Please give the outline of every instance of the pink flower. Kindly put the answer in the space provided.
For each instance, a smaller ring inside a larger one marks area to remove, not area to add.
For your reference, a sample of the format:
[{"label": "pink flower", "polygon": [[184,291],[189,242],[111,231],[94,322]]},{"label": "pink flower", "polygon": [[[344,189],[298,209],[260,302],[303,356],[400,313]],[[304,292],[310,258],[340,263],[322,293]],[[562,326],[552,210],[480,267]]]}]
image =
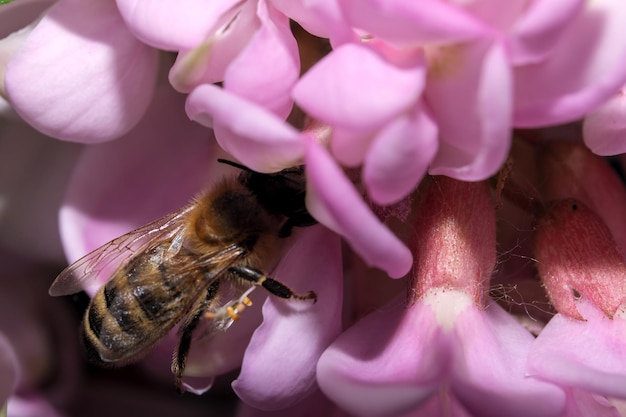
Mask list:
[{"label": "pink flower", "polygon": [[393,300],[388,306],[365,317],[340,336],[323,355],[318,365],[318,379],[323,392],[343,408],[359,416],[388,416],[403,415],[422,406],[440,393],[446,398],[451,397],[472,415],[559,415],[565,405],[565,395],[559,387],[524,377],[526,359],[534,338],[496,304],[486,299],[486,292],[495,257],[495,221],[488,193],[484,184],[465,184],[442,178],[433,180],[424,196],[417,214],[416,268],[413,292],[407,306],[399,299]]}]

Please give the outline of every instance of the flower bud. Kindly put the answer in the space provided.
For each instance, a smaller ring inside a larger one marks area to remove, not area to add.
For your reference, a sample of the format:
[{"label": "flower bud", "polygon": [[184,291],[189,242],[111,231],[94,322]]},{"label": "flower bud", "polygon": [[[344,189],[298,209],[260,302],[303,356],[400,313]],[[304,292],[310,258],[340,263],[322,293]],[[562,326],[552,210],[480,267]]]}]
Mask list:
[{"label": "flower bud", "polygon": [[605,159],[594,154],[580,143],[568,142],[551,142],[538,152],[539,174],[542,179],[540,186],[543,197],[546,201],[574,198],[582,202],[599,215],[609,228],[622,254],[626,249],[626,228],[622,226],[626,223],[626,191],[622,181]]},{"label": "flower bud", "polygon": [[623,302],[626,292],[626,267],[608,227],[597,214],[582,203],[573,199],[565,199],[551,204],[540,219],[534,235],[534,250],[538,270],[552,303],[558,312],[571,318],[585,320],[576,307],[576,298],[584,297],[599,308],[610,318],[614,315]]}]

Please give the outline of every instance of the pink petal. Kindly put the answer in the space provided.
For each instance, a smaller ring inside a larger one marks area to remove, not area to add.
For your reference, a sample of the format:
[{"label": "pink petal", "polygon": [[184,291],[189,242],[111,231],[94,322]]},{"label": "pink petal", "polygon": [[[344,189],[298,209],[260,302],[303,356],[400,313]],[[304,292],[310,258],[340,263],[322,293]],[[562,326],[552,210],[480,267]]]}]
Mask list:
[{"label": "pink petal", "polygon": [[517,66],[539,62],[548,57],[569,25],[583,9],[585,0],[534,0],[527,8],[517,21],[509,34],[509,51],[512,63]]},{"label": "pink petal", "polygon": [[318,37],[330,39],[333,45],[339,45],[349,41],[358,42],[358,38],[350,25],[346,22],[338,0],[272,0],[272,4],[288,17],[296,22],[300,25],[308,32]]},{"label": "pink petal", "polygon": [[259,0],[257,7],[257,13],[262,25],[238,56],[233,61],[226,71],[224,78],[224,88],[229,91],[243,98],[251,101],[267,109],[282,118],[286,118],[291,110],[293,104],[290,94],[292,88],[299,76],[300,71],[298,47],[290,29],[287,17],[281,14],[264,0]]},{"label": "pink petal", "polygon": [[107,241],[185,205],[191,197],[207,185],[212,177],[211,168],[214,163],[215,150],[206,130],[188,120],[182,109],[185,97],[168,89],[160,92],[140,124],[121,140],[94,147],[86,148],[75,169],[60,216],[62,238],[68,259],[74,260]]},{"label": "pink petal", "polygon": [[40,392],[22,397],[16,396],[10,398],[7,407],[7,415],[13,417],[65,417],[65,414],[63,414],[52,405]]},{"label": "pink petal", "polygon": [[228,67],[247,45],[252,37],[260,29],[260,22],[256,13],[256,2],[246,2],[237,13],[236,18],[226,26],[215,33],[191,49],[180,51],[169,73],[169,79],[174,88],[179,91],[187,93],[202,84],[211,84],[224,81],[225,73]]},{"label": "pink petal", "polygon": [[352,25],[388,42],[401,46],[421,44],[448,43],[471,40],[488,33],[488,29],[483,23],[452,3],[435,0],[422,0],[418,2],[399,0],[372,0],[365,2],[357,0],[346,0],[340,4],[348,20]]},{"label": "pink petal", "polygon": [[133,127],[143,115],[152,97],[153,87],[158,69],[156,52],[137,41],[126,28],[114,5],[109,0],[99,0],[86,3],[78,0],[62,0],[55,4],[32,32],[8,66],[5,80],[8,97],[15,109],[29,124],[46,134],[65,140],[81,142],[101,142],[119,137]]},{"label": "pink petal", "polygon": [[217,140],[221,147],[235,157],[245,165],[258,172],[274,172],[299,164],[304,151],[304,144],[300,133],[292,127],[265,109],[215,86],[203,85],[193,91],[187,99],[186,110],[190,118],[206,125],[212,122]]},{"label": "pink petal", "polygon": [[432,309],[422,303],[417,303],[405,309],[400,299],[396,298],[387,306],[365,317],[343,333],[324,353],[319,361],[317,371],[319,384],[322,390],[331,400],[350,413],[361,416],[397,416],[419,406],[439,389],[440,380],[447,371],[450,349],[438,326]]},{"label": "pink petal", "polygon": [[[246,351],[239,377],[233,384],[233,388],[240,398],[251,406],[263,409],[278,409],[291,406],[316,390],[315,371],[318,358],[341,330],[342,282],[341,244],[339,237],[321,225],[304,230],[275,273],[276,278],[289,284],[292,289],[302,292],[314,290],[319,300],[313,305],[306,302],[288,302],[270,297],[263,307],[264,322],[255,332]],[[280,363],[280,373],[276,372],[276,365]],[[270,385],[262,381],[271,381]]]},{"label": "pink petal", "polygon": [[626,81],[626,27],[623,23],[626,19],[626,3],[620,0],[601,0],[592,2],[585,2],[585,9],[571,22],[552,52],[550,58],[540,63],[516,68],[515,73],[515,107],[514,124],[519,127],[534,127],[562,123],[580,118],[610,98]]},{"label": "pink petal", "polygon": [[423,88],[425,74],[423,65],[400,68],[386,61],[379,53],[364,45],[346,44],[333,51],[319,62],[303,76],[294,89],[293,95],[297,103],[311,116],[333,126],[361,131],[380,127],[398,114],[406,110],[417,101]]},{"label": "pink petal", "polygon": [[568,318],[561,314],[554,316],[538,336],[530,352],[528,363],[528,371],[529,375],[562,385],[574,387],[610,397],[626,398],[626,364],[623,359],[626,354],[626,319],[622,316],[609,319],[598,308],[581,298],[576,304],[585,321]]},{"label": "pink petal", "polygon": [[38,17],[54,2],[51,0],[23,0],[4,4],[0,8],[0,102],[4,102],[6,95],[4,80],[5,69],[13,56],[19,49],[37,23]]},{"label": "pink petal", "polygon": [[561,415],[564,417],[586,417],[590,416],[599,417],[621,417],[622,415],[615,406],[613,406],[609,400],[596,394],[586,391],[571,388],[567,390],[568,398],[565,412]]},{"label": "pink petal", "polygon": [[176,0],[164,0],[156,2],[147,0],[115,0],[120,12],[126,23],[135,36],[144,42],[156,48],[174,51],[193,48],[205,40],[210,34],[215,32],[233,18],[238,10],[241,2],[236,0],[194,0],[186,1],[183,8]]},{"label": "pink petal", "polygon": [[371,146],[366,157],[363,170],[363,178],[373,202],[382,205],[392,204],[403,198],[415,188],[426,172],[427,168],[435,154],[438,146],[438,131],[437,127],[430,117],[423,111],[418,111],[411,117],[402,117],[390,123],[378,133]]},{"label": "pink petal", "polygon": [[490,303],[484,311],[473,307],[458,315],[454,325],[455,333],[454,339],[451,343],[455,350],[451,384],[453,391],[459,400],[471,414],[483,417],[499,417],[504,415],[508,417],[545,416],[559,416],[565,406],[565,394],[559,387],[531,378],[527,378],[526,369],[526,360],[534,340],[533,336],[496,303]]},{"label": "pink petal", "polygon": [[320,222],[346,239],[350,245],[364,260],[367,264],[383,269],[392,277],[396,278],[405,275],[411,267],[412,257],[407,247],[387,228],[378,220],[367,206],[341,170],[331,158],[327,151],[319,145],[310,140],[308,140],[305,161],[307,169],[307,207],[310,213]]},{"label": "pink petal", "polygon": [[[511,73],[503,46],[499,43],[477,42],[441,51],[442,56],[434,58],[443,61],[431,71],[426,90],[426,100],[440,129],[439,133],[441,140],[439,150],[430,168],[430,173],[434,175],[446,175],[460,180],[473,181],[485,179],[494,174],[501,166],[507,156],[511,140],[510,136],[512,104]],[[447,65],[454,65],[454,70],[442,66]]]},{"label": "pink petal", "polygon": [[595,153],[599,155],[606,156],[621,154],[626,152],[626,89],[622,88],[619,93],[615,95],[608,101],[595,110],[590,113],[585,117],[583,127],[583,132],[585,144]]},{"label": "pink petal", "polygon": [[[330,143],[330,151],[337,162],[345,166],[356,168],[363,164],[372,142],[374,132],[365,132],[334,127],[329,135],[332,139]],[[393,120],[388,123],[393,123]]]},{"label": "pink petal", "polygon": [[295,404],[294,406],[279,410],[275,410],[267,411],[254,408],[244,402],[240,402],[236,413],[236,417],[301,417],[307,416],[334,417],[350,417],[340,410],[333,404],[317,389],[313,394]]},{"label": "pink petal", "polygon": [[201,395],[207,392],[213,385],[215,377],[184,377],[182,382],[184,390],[188,392],[192,393],[196,395]]}]

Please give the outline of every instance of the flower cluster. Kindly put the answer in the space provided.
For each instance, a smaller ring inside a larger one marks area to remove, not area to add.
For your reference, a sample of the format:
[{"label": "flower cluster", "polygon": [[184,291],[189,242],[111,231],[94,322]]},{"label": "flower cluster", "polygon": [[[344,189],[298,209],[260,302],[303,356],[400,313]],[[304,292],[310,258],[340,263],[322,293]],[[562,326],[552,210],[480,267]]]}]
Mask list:
[{"label": "flower cluster", "polygon": [[[626,376],[626,187],[618,173],[626,160],[614,157],[616,171],[603,157],[626,153],[624,91],[626,79],[626,7],[621,0],[531,0],[446,2],[441,0],[193,0],[188,2],[125,0],[19,0],[0,5],[0,150],[0,251],[28,254],[27,260],[2,259],[3,294],[29,299],[17,275],[39,276],[14,271],[13,264],[41,267],[73,261],[108,241],[184,205],[190,197],[235,171],[215,161],[222,156],[265,174],[304,164],[306,172],[306,208],[320,224],[300,231],[272,276],[292,286],[316,292],[319,303],[309,306],[292,305],[257,291],[250,298],[262,308],[248,310],[228,332],[194,341],[185,374],[186,389],[199,393],[220,382],[219,376],[240,369],[232,388],[243,402],[237,415],[480,416],[624,416]],[[11,405],[27,397],[46,408],[45,415],[71,414],[79,408],[48,396],[44,388],[52,372],[26,368],[21,352],[29,352],[0,316],[0,404],[8,403],[8,415],[36,415]],[[48,346],[66,337],[39,329],[51,325],[28,305],[20,306],[34,331],[37,361],[58,368],[67,359]],[[170,334],[143,362],[143,371],[163,379],[177,334]]]}]

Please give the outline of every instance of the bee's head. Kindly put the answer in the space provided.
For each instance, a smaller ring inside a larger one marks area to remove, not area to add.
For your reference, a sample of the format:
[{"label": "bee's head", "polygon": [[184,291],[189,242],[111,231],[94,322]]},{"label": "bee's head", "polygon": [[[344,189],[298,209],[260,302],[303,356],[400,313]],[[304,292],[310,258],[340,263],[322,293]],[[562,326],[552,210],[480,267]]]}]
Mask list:
[{"label": "bee's head", "polygon": [[305,203],[306,189],[306,179],[303,166],[286,169],[276,173],[265,174],[256,172],[244,166],[230,161],[220,160],[222,162],[243,169],[237,180],[254,195],[260,203],[269,213],[287,218],[291,227],[309,226],[316,223],[307,211]]}]

